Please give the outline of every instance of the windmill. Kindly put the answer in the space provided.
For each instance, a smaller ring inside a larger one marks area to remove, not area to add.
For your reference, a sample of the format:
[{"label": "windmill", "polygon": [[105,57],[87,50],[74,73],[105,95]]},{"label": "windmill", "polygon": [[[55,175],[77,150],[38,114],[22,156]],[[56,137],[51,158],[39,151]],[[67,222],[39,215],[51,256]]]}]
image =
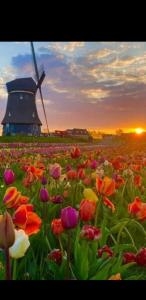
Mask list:
[{"label": "windmill", "polygon": [[42,71],[40,68],[40,73],[37,66],[37,63],[36,58],[33,42],[30,42],[31,46],[33,60],[35,72],[35,76],[37,81],[37,87],[39,90],[41,100],[44,114],[45,118],[46,125],[47,129],[47,133],[49,134],[49,130],[47,118],[44,102],[42,92],[41,85],[45,77],[45,73],[43,68]]}]

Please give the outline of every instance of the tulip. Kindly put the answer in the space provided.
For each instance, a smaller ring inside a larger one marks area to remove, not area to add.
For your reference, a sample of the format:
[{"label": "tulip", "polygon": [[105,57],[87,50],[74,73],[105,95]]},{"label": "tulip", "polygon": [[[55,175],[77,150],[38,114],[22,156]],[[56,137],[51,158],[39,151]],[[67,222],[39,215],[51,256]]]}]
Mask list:
[{"label": "tulip", "polygon": [[99,193],[99,194],[103,195],[108,196],[112,195],[115,191],[115,181],[112,179],[106,176],[105,176],[103,180],[101,178],[97,177],[96,180],[96,186],[97,190]]},{"label": "tulip", "polygon": [[103,197],[103,202],[105,206],[107,206],[111,209],[114,214],[115,210],[115,206],[107,197]]},{"label": "tulip", "polygon": [[139,175],[135,175],[134,178],[134,185],[138,187],[140,187],[142,184],[142,177]]},{"label": "tulip", "polygon": [[125,264],[133,262],[137,261],[136,260],[136,254],[135,254],[131,252],[125,252],[123,256],[123,263]]},{"label": "tulip", "polygon": [[64,228],[63,228],[61,219],[53,219],[51,223],[51,229],[54,235],[60,235],[64,230]]},{"label": "tulip", "polygon": [[80,235],[81,238],[85,238],[89,240],[98,240],[101,236],[101,229],[97,228],[94,226],[88,225],[84,225],[82,228]]},{"label": "tulip", "polygon": [[80,204],[79,212],[80,216],[80,218],[81,220],[87,222],[85,221],[89,221],[93,219],[96,211],[96,202],[92,200],[84,199],[83,199]]},{"label": "tulip", "polygon": [[14,227],[11,216],[10,215],[7,211],[4,215],[0,215],[0,248],[5,249],[7,249],[12,246],[15,240],[15,236]]},{"label": "tulip", "polygon": [[98,164],[99,163],[95,160],[93,160],[92,162],[91,160],[90,168],[92,169],[96,169]]},{"label": "tulip", "polygon": [[21,230],[15,230],[15,241],[12,247],[9,248],[9,251],[10,257],[17,259],[23,257],[25,254],[30,245],[29,239],[27,234],[26,234],[24,230],[20,229]]},{"label": "tulip", "polygon": [[85,177],[85,172],[83,168],[79,168],[79,169],[77,173],[78,178],[80,179],[84,179]]},{"label": "tulip", "polygon": [[146,267],[146,248],[142,247],[144,248],[141,248],[139,252],[138,252],[136,256],[136,260],[137,264],[141,266]]},{"label": "tulip", "polygon": [[15,180],[15,176],[14,172],[10,169],[6,169],[4,173],[4,180],[6,185],[8,185],[12,184]]},{"label": "tulip", "polygon": [[40,189],[40,195],[39,193],[40,201],[43,202],[48,202],[49,200],[49,194],[46,188],[44,188],[44,187]]},{"label": "tulip", "polygon": [[108,280],[122,280],[121,275],[122,274],[118,273],[116,274],[111,276]]},{"label": "tulip", "polygon": [[55,249],[51,251],[48,256],[48,259],[53,261],[57,264],[60,265],[62,261],[62,253],[60,249]]},{"label": "tulip", "polygon": [[20,192],[18,192],[16,187],[10,187],[6,190],[3,200],[3,202],[7,208],[11,208],[15,207],[18,203],[19,202]]},{"label": "tulip", "polygon": [[67,173],[67,178],[70,180],[76,180],[78,176],[77,172],[74,170],[69,170]]},{"label": "tulip", "polygon": [[43,176],[41,180],[42,185],[46,185],[47,183],[47,178]]},{"label": "tulip", "polygon": [[128,204],[128,211],[129,213],[134,215],[136,216],[138,220],[144,221],[146,218],[146,203],[142,202],[142,201],[139,197],[135,197],[134,201],[130,204]]},{"label": "tulip", "polygon": [[97,196],[93,191],[93,190],[89,188],[85,188],[83,192],[84,197],[85,199],[89,199],[94,201],[97,202],[98,201],[98,197]]},{"label": "tulip", "polygon": [[102,257],[102,254],[105,253],[107,254],[107,257],[112,257],[113,255],[113,251],[106,245],[104,246],[100,249],[98,249],[98,257]]},{"label": "tulip", "polygon": [[81,153],[80,149],[78,147],[74,147],[71,152],[71,158],[76,159],[74,158],[79,158],[81,154]]},{"label": "tulip", "polygon": [[61,210],[61,220],[62,224],[65,229],[72,229],[76,227],[78,223],[78,211],[75,209],[69,206],[70,207],[66,207]]},{"label": "tulip", "polygon": [[13,221],[15,225],[21,229],[23,229],[27,235],[29,235],[36,234],[40,229],[42,221],[41,220],[37,214],[33,212],[33,205],[28,205],[28,204],[26,205],[22,205],[19,207],[18,207],[13,216]]},{"label": "tulip", "polygon": [[59,204],[63,202],[63,197],[61,195],[58,195],[51,197],[51,201],[54,203]]},{"label": "tulip", "polygon": [[55,179],[59,179],[61,175],[61,166],[57,163],[56,163],[52,165],[51,164],[49,168],[50,176],[54,178]]}]

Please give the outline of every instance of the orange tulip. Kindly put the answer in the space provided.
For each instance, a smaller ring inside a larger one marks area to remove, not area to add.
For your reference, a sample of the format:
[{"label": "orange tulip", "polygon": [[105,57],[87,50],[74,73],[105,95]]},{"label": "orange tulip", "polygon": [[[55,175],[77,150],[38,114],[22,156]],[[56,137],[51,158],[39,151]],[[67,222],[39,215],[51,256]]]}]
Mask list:
[{"label": "orange tulip", "polygon": [[31,235],[37,233],[40,229],[41,224],[42,222],[38,215],[37,214],[33,212],[33,205],[29,204],[31,205],[22,205],[19,207],[17,209],[14,214],[13,219],[14,224],[18,227],[22,229],[27,233],[25,234]]},{"label": "orange tulip", "polygon": [[3,203],[5,204],[7,208],[12,208],[16,206],[19,201],[20,195],[20,191],[19,193],[16,187],[9,187],[6,191],[3,199]]},{"label": "orange tulip", "polygon": [[106,176],[105,176],[103,180],[101,178],[97,177],[96,180],[96,188],[98,192],[102,195],[108,196],[112,195],[115,191],[115,181],[112,179]]},{"label": "orange tulip", "polygon": [[106,197],[103,197],[103,201],[105,205],[109,207],[112,211],[114,214],[115,210],[115,207],[113,203]]},{"label": "orange tulip", "polygon": [[128,206],[128,212],[136,216],[138,220],[144,221],[146,218],[146,203],[142,202],[142,201],[139,197],[135,197],[134,201],[130,204]]},{"label": "orange tulip", "polygon": [[87,222],[85,221],[89,221],[93,219],[96,211],[96,202],[92,200],[84,199],[83,199],[80,204],[79,212],[80,218],[81,220]]}]

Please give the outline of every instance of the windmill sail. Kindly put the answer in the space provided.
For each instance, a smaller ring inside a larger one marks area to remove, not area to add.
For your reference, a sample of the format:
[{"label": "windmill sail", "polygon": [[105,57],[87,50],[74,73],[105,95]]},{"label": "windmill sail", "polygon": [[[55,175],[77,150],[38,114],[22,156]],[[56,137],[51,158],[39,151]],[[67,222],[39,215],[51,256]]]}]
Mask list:
[{"label": "windmill sail", "polygon": [[42,82],[45,77],[45,73],[43,69],[43,72],[40,72],[40,70],[38,70],[36,59],[34,48],[33,42],[29,42],[31,43],[32,54],[34,65],[35,71],[35,75],[37,76],[35,76],[37,80],[37,88],[39,89],[41,101],[42,103],[44,113],[46,124],[48,134],[49,132],[48,124],[47,120],[47,116],[46,114],[45,107],[43,97],[41,87]]}]

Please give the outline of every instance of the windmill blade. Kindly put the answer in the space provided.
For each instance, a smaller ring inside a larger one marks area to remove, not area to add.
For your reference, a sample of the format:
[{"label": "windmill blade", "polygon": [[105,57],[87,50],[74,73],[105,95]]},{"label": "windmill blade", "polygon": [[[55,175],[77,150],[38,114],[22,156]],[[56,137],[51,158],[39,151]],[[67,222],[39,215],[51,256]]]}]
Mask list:
[{"label": "windmill blade", "polygon": [[37,87],[39,90],[41,100],[43,108],[45,118],[47,129],[48,134],[49,132],[49,131],[47,119],[45,108],[43,97],[41,88],[41,84],[45,76],[45,74],[44,70],[41,77],[39,77],[39,74],[36,60],[34,48],[33,42],[30,42],[31,44],[32,53],[34,65],[36,75],[37,83]]}]

